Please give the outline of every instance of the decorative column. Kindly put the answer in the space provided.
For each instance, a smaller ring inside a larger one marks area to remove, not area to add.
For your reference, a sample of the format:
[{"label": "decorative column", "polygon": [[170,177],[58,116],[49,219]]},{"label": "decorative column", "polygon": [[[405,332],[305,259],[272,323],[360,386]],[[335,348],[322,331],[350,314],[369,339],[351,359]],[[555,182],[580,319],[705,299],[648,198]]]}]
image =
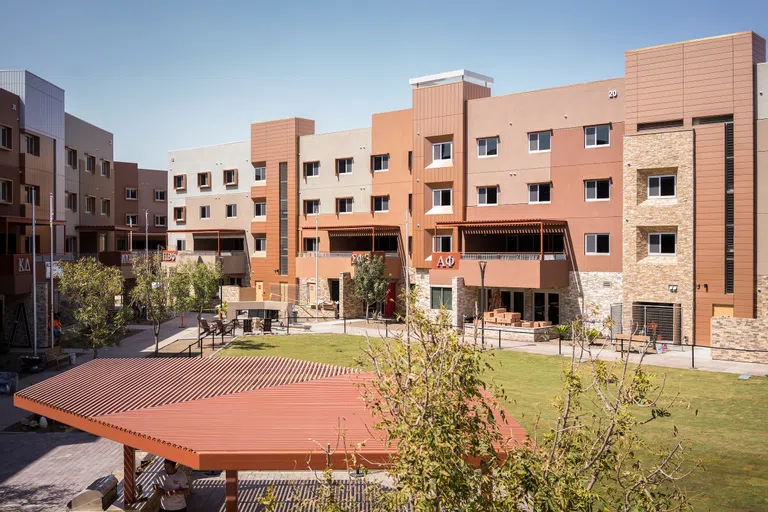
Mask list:
[{"label": "decorative column", "polygon": [[136,502],[135,463],[135,448],[125,445],[124,446],[123,450],[124,460],[124,504],[127,506],[133,506]]},{"label": "decorative column", "polygon": [[225,512],[237,512],[238,508],[237,503],[238,470],[226,470],[225,475],[226,475],[225,486]]}]

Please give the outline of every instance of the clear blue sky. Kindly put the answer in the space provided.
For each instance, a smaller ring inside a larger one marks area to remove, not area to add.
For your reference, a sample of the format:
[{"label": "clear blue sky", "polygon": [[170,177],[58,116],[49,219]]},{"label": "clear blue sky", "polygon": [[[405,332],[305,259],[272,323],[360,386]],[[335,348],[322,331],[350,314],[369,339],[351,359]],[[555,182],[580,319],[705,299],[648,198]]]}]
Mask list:
[{"label": "clear blue sky", "polygon": [[26,68],[65,89],[67,111],[115,133],[115,159],[139,162],[142,167],[166,168],[168,150],[247,139],[250,122],[296,116],[315,118],[317,133],[369,126],[371,113],[410,107],[410,100],[409,77],[465,68],[495,77],[494,95],[621,76],[624,50],[751,29],[768,38],[768,1],[709,0],[685,1],[605,1],[480,2],[365,1],[184,1],[0,1],[0,27],[4,48],[0,69]]}]

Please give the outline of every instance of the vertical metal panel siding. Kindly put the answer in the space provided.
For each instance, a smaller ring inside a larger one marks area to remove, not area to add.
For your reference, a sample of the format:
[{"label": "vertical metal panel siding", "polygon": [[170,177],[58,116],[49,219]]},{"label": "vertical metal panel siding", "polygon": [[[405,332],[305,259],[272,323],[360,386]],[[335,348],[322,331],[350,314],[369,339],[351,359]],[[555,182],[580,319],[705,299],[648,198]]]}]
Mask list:
[{"label": "vertical metal panel siding", "polygon": [[279,251],[280,259],[279,263],[280,275],[288,275],[288,166],[287,162],[279,162],[279,205],[280,210],[279,215],[279,227],[280,231],[279,238]]}]

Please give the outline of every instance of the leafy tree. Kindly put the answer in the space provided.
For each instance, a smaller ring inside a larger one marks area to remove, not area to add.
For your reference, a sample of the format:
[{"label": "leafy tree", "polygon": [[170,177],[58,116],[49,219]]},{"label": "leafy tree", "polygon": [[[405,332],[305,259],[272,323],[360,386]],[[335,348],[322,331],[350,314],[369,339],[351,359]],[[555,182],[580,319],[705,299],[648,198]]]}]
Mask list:
[{"label": "leafy tree", "polygon": [[135,285],[130,292],[130,296],[133,303],[143,308],[147,317],[152,323],[156,355],[159,350],[159,334],[161,323],[168,318],[170,312],[174,310],[175,299],[171,292],[172,273],[162,266],[162,256],[158,253],[149,253],[147,254],[135,254],[132,259],[132,266],[135,277]]},{"label": "leafy tree", "polygon": [[365,317],[368,321],[369,314],[368,312],[370,304],[378,304],[385,300],[387,294],[388,282],[385,276],[385,265],[383,257],[362,255],[354,259],[353,263],[354,275],[352,279],[354,287],[354,295],[364,302],[365,310]]},{"label": "leafy tree", "polygon": [[119,268],[106,266],[94,258],[90,257],[73,262],[63,263],[59,286],[61,291],[74,308],[72,312],[75,320],[75,334],[81,341],[85,341],[88,347],[93,350],[93,358],[97,357],[99,348],[117,345],[125,331],[129,313],[128,308],[115,308],[115,298],[123,293],[124,278]]},{"label": "leafy tree", "polygon": [[[187,261],[177,267],[171,282],[172,294],[175,299],[174,312],[195,311],[200,316],[204,310],[216,296],[219,290],[219,283],[222,277],[220,263],[210,263]],[[198,322],[198,339],[200,336],[200,326]]]}]

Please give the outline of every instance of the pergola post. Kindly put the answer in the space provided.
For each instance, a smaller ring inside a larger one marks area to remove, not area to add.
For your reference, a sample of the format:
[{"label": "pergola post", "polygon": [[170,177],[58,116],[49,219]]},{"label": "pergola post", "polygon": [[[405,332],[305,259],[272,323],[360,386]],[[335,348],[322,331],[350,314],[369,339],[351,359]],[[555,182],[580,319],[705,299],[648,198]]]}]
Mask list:
[{"label": "pergola post", "polygon": [[238,472],[237,470],[226,470],[225,473],[226,477],[225,484],[225,512],[237,512],[238,507],[237,502]]},{"label": "pergola post", "polygon": [[123,470],[124,476],[124,504],[127,506],[133,506],[136,502],[135,463],[135,448],[134,448],[124,444],[123,450],[124,466]]}]

